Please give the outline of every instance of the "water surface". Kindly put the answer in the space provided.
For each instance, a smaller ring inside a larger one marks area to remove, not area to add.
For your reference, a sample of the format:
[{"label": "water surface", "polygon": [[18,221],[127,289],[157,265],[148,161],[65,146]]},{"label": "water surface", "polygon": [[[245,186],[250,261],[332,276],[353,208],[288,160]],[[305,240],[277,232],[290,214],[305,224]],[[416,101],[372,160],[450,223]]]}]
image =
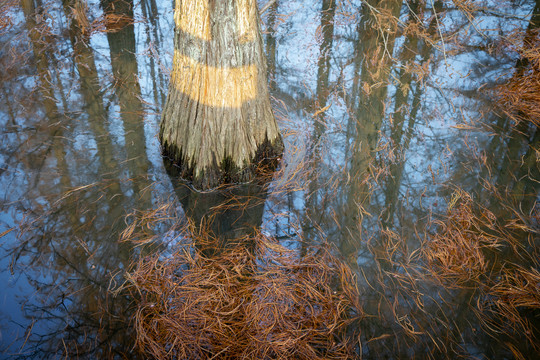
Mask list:
[{"label": "water surface", "polygon": [[[357,275],[361,301],[367,316],[359,325],[362,347],[357,352],[367,358],[450,358],[511,359],[515,352],[538,353],[538,344],[520,339],[519,329],[492,330],[499,320],[490,307],[495,301],[476,280],[462,284],[454,278],[436,279],[422,250],[446,228],[440,224],[471,196],[475,216],[488,218],[513,236],[518,246],[501,243],[499,247],[480,250],[488,265],[480,269],[484,283],[492,286],[508,264],[539,270],[534,258],[538,253],[538,128],[529,122],[518,125],[497,104],[492,90],[511,79],[524,65],[516,49],[520,34],[532,33],[539,24],[531,14],[540,10],[538,1],[335,1],[278,0],[262,16],[272,102],[287,148],[280,168],[251,211],[250,225],[302,254],[297,244],[332,244]],[[135,334],[129,319],[133,298],[111,294],[139,254],[167,248],[178,224],[205,216],[213,206],[200,204],[206,196],[187,195],[167,173],[157,142],[159,115],[165,101],[172,58],[174,25],[171,3],[145,0],[133,4],[110,1],[22,1],[2,4],[0,35],[1,60],[0,217],[0,351],[4,358],[111,357],[132,354]],[[151,250],[119,240],[138,215],[153,212],[163,219],[138,228],[138,241],[153,239]],[[538,305],[519,308],[519,315],[528,324],[526,337],[538,336]],[[229,229],[227,217],[218,217],[220,229]],[[508,226],[511,222],[525,224],[519,231]]]}]

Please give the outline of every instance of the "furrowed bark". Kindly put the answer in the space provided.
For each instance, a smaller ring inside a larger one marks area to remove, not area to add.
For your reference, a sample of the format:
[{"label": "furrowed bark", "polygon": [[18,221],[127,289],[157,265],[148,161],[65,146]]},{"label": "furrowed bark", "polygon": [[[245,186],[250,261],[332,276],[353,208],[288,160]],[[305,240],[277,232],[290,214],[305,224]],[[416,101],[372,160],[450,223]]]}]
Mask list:
[{"label": "furrowed bark", "polygon": [[282,140],[271,108],[266,77],[266,61],[264,56],[256,0],[176,0],[175,11],[175,49],[168,96],[162,115],[160,130],[160,138],[163,153],[179,166],[182,177],[192,181],[195,188],[208,189],[225,182],[242,182],[252,180],[261,164],[268,166],[276,163],[283,150]]}]

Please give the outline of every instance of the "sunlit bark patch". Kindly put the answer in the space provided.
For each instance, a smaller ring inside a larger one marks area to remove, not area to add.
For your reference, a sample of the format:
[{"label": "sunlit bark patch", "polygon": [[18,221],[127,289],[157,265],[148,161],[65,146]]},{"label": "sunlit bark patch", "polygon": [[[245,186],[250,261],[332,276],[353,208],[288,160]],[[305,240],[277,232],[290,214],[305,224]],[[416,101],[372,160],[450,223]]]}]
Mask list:
[{"label": "sunlit bark patch", "polygon": [[237,14],[237,24],[238,34],[240,42],[250,42],[255,40],[256,23],[255,22],[258,15],[256,13],[256,8],[254,0],[238,0],[236,8]]},{"label": "sunlit bark patch", "polygon": [[[212,40],[209,6],[208,0],[176,0],[176,9],[174,15],[175,23],[177,28],[202,40],[208,41]],[[237,30],[238,38],[242,43],[254,41],[255,38],[256,24],[255,20],[258,15],[256,14],[257,8],[254,0],[238,0],[236,5],[237,25]]]},{"label": "sunlit bark patch", "polygon": [[176,4],[174,14],[175,23],[177,28],[198,38],[203,40],[210,41],[211,37],[208,4],[208,0],[176,0]]},{"label": "sunlit bark patch", "polygon": [[171,77],[171,81],[178,90],[193,100],[208,106],[227,108],[240,108],[245,102],[256,98],[258,93],[257,86],[258,71],[255,65],[249,65],[237,67],[222,68],[218,68],[199,63],[175,50],[174,59],[174,67]]}]

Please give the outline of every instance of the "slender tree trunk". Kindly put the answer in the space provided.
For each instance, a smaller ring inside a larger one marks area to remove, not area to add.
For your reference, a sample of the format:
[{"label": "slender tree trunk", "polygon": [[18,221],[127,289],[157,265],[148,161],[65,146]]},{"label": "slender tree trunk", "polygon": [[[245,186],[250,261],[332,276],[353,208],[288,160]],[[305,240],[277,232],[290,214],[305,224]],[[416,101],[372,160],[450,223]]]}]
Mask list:
[{"label": "slender tree trunk", "polygon": [[354,68],[361,71],[358,78],[352,85],[359,87],[352,92],[357,96],[352,100],[357,102],[355,116],[350,118],[348,127],[355,135],[351,149],[350,162],[347,182],[348,186],[343,225],[343,238],[339,247],[343,254],[353,254],[357,249],[362,227],[363,215],[362,205],[370,200],[370,191],[365,180],[369,175],[369,170],[380,135],[379,131],[385,118],[385,104],[387,100],[388,80],[391,71],[392,61],[387,51],[392,51],[396,32],[389,33],[384,39],[378,27],[372,7],[376,9],[389,11],[393,16],[398,16],[402,5],[402,0],[383,1],[379,0],[371,0],[363,4],[361,11],[361,19],[357,27],[359,36],[355,51],[358,58]]},{"label": "slender tree trunk", "polygon": [[116,16],[123,19],[124,23],[120,22],[120,27],[111,22],[107,23],[107,37],[109,45],[112,70],[115,81],[114,88],[120,109],[120,115],[123,123],[125,144],[125,151],[127,159],[127,164],[132,182],[133,189],[139,206],[143,208],[148,207],[151,201],[151,193],[147,190],[151,183],[148,179],[149,162],[146,150],[146,139],[144,129],[144,109],[141,99],[141,90],[138,77],[138,66],[136,56],[136,40],[134,28],[134,5],[133,0],[101,0],[101,6],[106,14]]},{"label": "slender tree trunk", "polygon": [[[314,130],[311,141],[313,146],[310,157],[311,167],[315,173],[319,171],[322,159],[321,148],[318,144],[319,140],[326,130],[325,109],[330,94],[329,85],[330,62],[333,44],[334,28],[334,19],[336,7],[335,0],[323,0],[321,10],[321,22],[320,26],[323,34],[318,62],[318,66],[315,110],[319,113],[314,117]],[[311,178],[308,188],[308,195],[306,199],[305,214],[306,220],[303,227],[304,239],[309,242],[314,241],[316,235],[316,231],[313,224],[321,225],[325,213],[324,201],[321,201],[321,194],[318,174],[314,174]],[[301,255],[305,255],[304,248]]]},{"label": "slender tree trunk", "polygon": [[[159,14],[155,0],[143,0],[141,3],[141,8],[143,15],[143,17],[147,19],[145,22],[145,31],[147,35],[146,44],[147,49],[160,49],[162,42],[162,35],[161,31],[157,32],[160,28],[158,24],[159,22]],[[165,81],[163,72],[159,71],[156,71],[156,61],[153,56],[149,56],[150,77],[152,80],[154,103],[161,108],[165,102]]]},{"label": "slender tree trunk", "polygon": [[267,21],[266,49],[268,61],[268,70],[267,72],[270,84],[270,88],[273,92],[277,88],[276,79],[276,50],[277,44],[275,32],[276,19],[277,15],[277,10],[279,5],[279,1],[277,0],[270,6]]},{"label": "slender tree trunk", "polygon": [[[119,218],[123,215],[124,209],[122,205],[124,199],[119,181],[116,173],[110,171],[119,169],[119,165],[114,156],[114,146],[107,130],[108,123],[93,50],[89,45],[90,35],[86,30],[83,24],[88,23],[86,4],[84,0],[62,0],[63,6],[66,17],[69,21],[69,35],[73,50],[73,61],[79,75],[80,90],[84,104],[83,109],[88,115],[88,124],[96,142],[98,161],[98,177],[109,185],[104,188],[106,196],[105,201],[108,205],[108,215],[114,218]],[[103,207],[103,202],[93,204],[92,211],[96,206]]]},{"label": "slender tree trunk", "polygon": [[[329,85],[330,63],[332,53],[334,32],[334,20],[336,7],[335,0],[322,0],[321,17],[321,21],[322,41],[320,45],[320,53],[318,61],[317,88],[317,106],[319,111],[325,109],[330,93]],[[315,135],[318,139],[326,129],[325,111],[321,111],[315,120]]]},{"label": "slender tree trunk", "polygon": [[192,181],[196,188],[208,189],[225,182],[250,181],[254,176],[261,161],[265,166],[275,164],[275,160],[283,150],[282,140],[271,109],[266,78],[266,61],[264,56],[256,0],[176,0],[175,13],[175,49],[168,96],[162,115],[160,130],[160,139],[164,155],[173,160],[181,168],[181,176]]},{"label": "slender tree trunk", "polygon": [[37,72],[39,91],[42,97],[45,114],[48,120],[42,125],[46,126],[51,142],[50,148],[54,155],[60,175],[60,182],[62,186],[62,191],[71,186],[71,180],[69,177],[68,166],[65,157],[65,150],[63,140],[64,125],[61,120],[54,89],[53,82],[49,68],[49,60],[47,56],[49,53],[46,42],[42,39],[43,19],[39,14],[38,9],[32,0],[21,0],[20,4],[24,14],[27,29],[35,60],[35,64]]},{"label": "slender tree trunk", "polygon": [[[382,214],[381,225],[385,228],[392,228],[399,198],[401,184],[406,161],[406,156],[421,105],[421,99],[423,95],[423,88],[419,82],[415,80],[413,74],[408,70],[401,67],[398,87],[395,94],[395,106],[393,115],[394,119],[391,134],[393,143],[401,155],[398,160],[389,165],[390,173],[385,182],[385,208]],[[400,57],[401,63],[406,65],[415,62],[422,66],[432,55],[433,47],[427,42],[418,41],[418,37],[409,34],[405,40]],[[423,16],[424,12],[420,7],[426,4],[419,1],[409,1],[409,21],[415,24],[424,21]],[[426,32],[431,38],[437,30],[437,21],[433,17]],[[436,1],[433,5],[438,13],[442,13],[442,1]],[[405,128],[405,120],[408,116],[408,121]],[[420,55],[420,59],[416,58]]]}]

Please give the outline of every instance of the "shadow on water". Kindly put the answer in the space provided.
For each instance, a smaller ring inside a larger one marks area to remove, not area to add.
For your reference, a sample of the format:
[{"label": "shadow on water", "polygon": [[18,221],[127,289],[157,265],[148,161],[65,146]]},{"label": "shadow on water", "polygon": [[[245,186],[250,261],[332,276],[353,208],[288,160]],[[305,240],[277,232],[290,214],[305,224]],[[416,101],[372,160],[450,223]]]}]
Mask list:
[{"label": "shadow on water", "polygon": [[196,232],[206,233],[217,241],[216,248],[227,248],[227,242],[242,238],[253,238],[260,229],[262,222],[265,202],[267,195],[268,184],[258,183],[257,182],[235,185],[230,185],[223,188],[208,192],[200,192],[195,190],[186,182],[178,177],[177,168],[168,159],[164,158],[176,195],[188,219],[193,225]]},{"label": "shadow on water", "polygon": [[0,10],[0,190],[0,358],[206,358],[210,357],[281,358],[440,358],[519,359],[539,353],[540,168],[539,163],[540,85],[540,1],[317,0],[312,7],[299,0],[275,0],[262,16],[272,102],[287,147],[280,169],[266,182],[225,187],[213,192],[196,192],[167,172],[171,167],[163,164],[156,135],[171,66],[174,26],[172,2],[117,0],[86,1],[82,0],[5,0]]}]

